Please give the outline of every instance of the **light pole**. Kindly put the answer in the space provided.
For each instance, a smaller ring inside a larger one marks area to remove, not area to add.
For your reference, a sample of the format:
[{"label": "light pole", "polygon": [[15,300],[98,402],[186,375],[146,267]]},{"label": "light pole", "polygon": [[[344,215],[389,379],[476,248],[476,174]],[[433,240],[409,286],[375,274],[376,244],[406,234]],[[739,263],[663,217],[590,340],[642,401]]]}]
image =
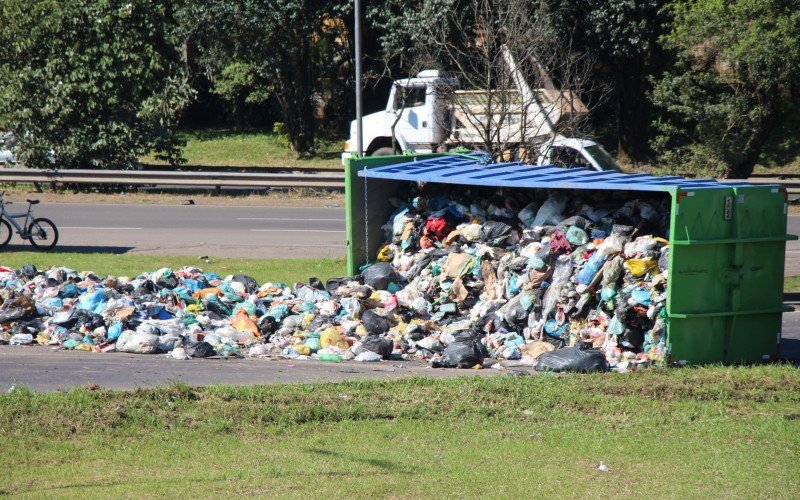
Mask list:
[{"label": "light pole", "polygon": [[362,48],[361,44],[362,40],[361,27],[361,0],[354,0],[355,19],[354,23],[355,63],[355,81],[356,115],[356,148],[359,156],[363,155],[362,105]]}]

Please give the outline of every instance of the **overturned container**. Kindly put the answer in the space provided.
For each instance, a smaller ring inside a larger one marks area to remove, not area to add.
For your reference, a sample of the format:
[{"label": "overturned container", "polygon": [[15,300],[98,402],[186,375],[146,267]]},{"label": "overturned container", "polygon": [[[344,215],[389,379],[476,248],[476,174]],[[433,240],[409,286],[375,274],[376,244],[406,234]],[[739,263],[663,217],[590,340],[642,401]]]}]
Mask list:
[{"label": "overturned container", "polygon": [[745,182],[721,183],[712,179],[690,179],[674,176],[668,177],[550,166],[534,166],[521,163],[487,163],[482,157],[473,155],[434,154],[414,156],[383,156],[348,160],[346,167],[347,223],[347,261],[349,274],[354,275],[383,242],[382,226],[395,207],[389,202],[392,197],[405,197],[411,183],[439,184],[462,190],[479,187],[557,191],[663,194],[671,206],[666,314],[668,350],[672,361],[692,363],[733,363],[765,361],[777,358],[781,334],[783,303],[784,258],[786,241],[797,238],[786,234],[788,201],[785,188],[778,185],[753,185]]}]

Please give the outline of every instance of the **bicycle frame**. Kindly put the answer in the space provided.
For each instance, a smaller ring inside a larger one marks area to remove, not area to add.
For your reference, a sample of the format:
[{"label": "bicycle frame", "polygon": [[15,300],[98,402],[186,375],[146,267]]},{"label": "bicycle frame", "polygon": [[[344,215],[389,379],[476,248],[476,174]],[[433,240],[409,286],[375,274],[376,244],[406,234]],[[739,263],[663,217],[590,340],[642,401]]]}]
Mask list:
[{"label": "bicycle frame", "polygon": [[[29,235],[26,229],[31,221],[33,220],[32,215],[32,204],[29,204],[28,209],[26,212],[11,213],[6,211],[6,205],[11,202],[5,202],[0,196],[0,218],[7,220],[15,228],[17,232],[23,239],[27,239]],[[23,225],[21,227],[16,220],[25,217]]]}]

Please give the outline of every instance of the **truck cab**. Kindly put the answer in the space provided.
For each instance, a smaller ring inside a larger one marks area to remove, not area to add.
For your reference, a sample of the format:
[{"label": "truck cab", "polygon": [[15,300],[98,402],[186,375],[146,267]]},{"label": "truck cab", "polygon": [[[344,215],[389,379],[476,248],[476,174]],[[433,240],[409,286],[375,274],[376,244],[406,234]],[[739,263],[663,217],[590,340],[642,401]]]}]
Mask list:
[{"label": "truck cab", "polygon": [[[395,81],[390,92],[385,110],[363,116],[363,147],[365,156],[394,154],[406,151],[412,151],[418,153],[431,153],[438,144],[442,144],[447,138],[449,127],[449,114],[440,97],[440,91],[448,85],[457,85],[457,80],[441,77],[437,70],[421,71],[416,78],[409,78]],[[356,120],[350,126],[350,138],[345,145],[345,158],[356,152]]]}]

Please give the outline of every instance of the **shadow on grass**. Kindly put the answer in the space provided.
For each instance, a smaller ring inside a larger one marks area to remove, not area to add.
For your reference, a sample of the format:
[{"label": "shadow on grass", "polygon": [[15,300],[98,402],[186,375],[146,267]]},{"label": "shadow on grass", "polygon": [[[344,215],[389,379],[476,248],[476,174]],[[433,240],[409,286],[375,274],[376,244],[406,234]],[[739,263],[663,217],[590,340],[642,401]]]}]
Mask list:
[{"label": "shadow on grass", "polygon": [[[134,249],[136,247],[122,246],[103,246],[81,245],[74,245],[66,246],[58,245],[50,251],[41,251],[43,254],[68,252],[86,254],[104,253],[119,254],[125,254]],[[11,244],[3,249],[3,253],[38,251],[32,245],[26,244]]]},{"label": "shadow on grass", "polygon": [[372,458],[367,458],[351,455],[347,455],[339,452],[317,448],[306,448],[305,451],[316,455],[320,455],[330,457],[334,457],[344,461],[358,462],[385,470],[389,470],[404,474],[412,472],[408,468],[387,460]]}]

